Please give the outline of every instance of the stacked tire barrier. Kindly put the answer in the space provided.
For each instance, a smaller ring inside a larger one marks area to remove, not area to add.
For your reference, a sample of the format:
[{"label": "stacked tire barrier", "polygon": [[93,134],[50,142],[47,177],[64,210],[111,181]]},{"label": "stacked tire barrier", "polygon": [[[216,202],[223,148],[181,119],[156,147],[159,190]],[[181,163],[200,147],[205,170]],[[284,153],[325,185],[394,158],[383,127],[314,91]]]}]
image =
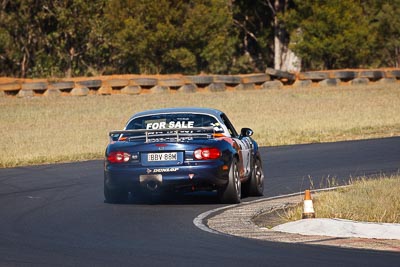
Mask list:
[{"label": "stacked tire barrier", "polygon": [[106,95],[117,94],[134,95],[152,93],[185,93],[208,92],[217,92],[241,90],[257,90],[321,86],[356,85],[367,85],[371,83],[400,83],[400,69],[356,70],[352,69],[342,70],[320,71],[303,72],[295,74],[272,69],[267,69],[265,73],[238,75],[199,75],[195,76],[175,75],[119,75],[92,77],[85,77],[65,79],[28,79],[0,78],[0,96],[28,97],[39,96],[53,97],[71,95],[71,96]]}]

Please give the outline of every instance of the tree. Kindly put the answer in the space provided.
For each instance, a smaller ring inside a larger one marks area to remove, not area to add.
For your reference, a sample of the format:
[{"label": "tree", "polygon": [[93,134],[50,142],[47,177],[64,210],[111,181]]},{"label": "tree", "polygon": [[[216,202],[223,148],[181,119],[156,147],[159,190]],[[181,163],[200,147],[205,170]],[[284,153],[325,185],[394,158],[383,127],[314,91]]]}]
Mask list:
[{"label": "tree", "polygon": [[285,27],[284,22],[281,18],[283,17],[286,11],[292,7],[292,0],[236,0],[233,2],[235,7],[234,18],[234,22],[239,32],[240,45],[237,49],[238,55],[239,67],[242,71],[251,72],[264,70],[268,66],[281,70],[286,70],[297,71],[299,67],[295,66],[297,58],[289,48],[290,37]]},{"label": "tree", "polygon": [[366,15],[359,1],[350,0],[320,1],[310,1],[294,0],[295,7],[285,16],[285,22],[291,33],[293,51],[300,56],[302,60],[303,68],[308,69],[322,69],[366,67],[370,62],[371,46],[376,36],[368,30],[370,29],[369,19]]},{"label": "tree", "polygon": [[231,16],[228,4],[221,0],[183,1],[170,1],[166,0],[150,1],[132,1],[110,0],[106,10],[106,23],[109,28],[108,41],[115,49],[114,62],[119,62],[123,72],[144,73],[169,73],[174,72],[193,73],[203,71],[219,73],[228,71],[233,51],[234,36],[230,33]]},{"label": "tree", "polygon": [[42,5],[48,17],[52,20],[54,27],[53,29],[48,28],[44,38],[48,41],[46,47],[48,51],[51,51],[51,56],[57,59],[60,70],[66,76],[90,75],[101,74],[102,70],[107,62],[107,54],[104,48],[104,41],[102,37],[101,21],[103,16],[103,11],[106,0],[95,0],[91,1],[79,0],[61,0],[53,1],[49,0],[47,5]]},{"label": "tree", "polygon": [[204,0],[202,1],[196,1],[196,4],[190,4],[188,10],[185,11],[187,15],[183,24],[181,39],[181,44],[186,47],[195,55],[197,64],[197,72],[228,73],[232,70],[233,61],[233,55],[235,51],[235,47],[237,40],[237,35],[233,28],[233,20],[232,7],[230,2],[225,0]]},{"label": "tree", "polygon": [[13,1],[4,1],[1,3],[0,18],[0,33],[1,39],[0,47],[2,55],[1,54],[2,73],[7,69],[9,74],[20,73],[22,77],[25,77],[29,68],[32,64],[35,49],[39,46],[40,38],[38,37],[39,33],[35,29],[41,21],[36,16],[32,16],[32,14],[37,14],[40,8],[36,1],[32,0],[27,0],[25,1],[19,0]]},{"label": "tree", "polygon": [[293,53],[289,47],[290,37],[286,29],[282,18],[285,14],[287,10],[291,8],[291,1],[287,0],[275,0],[272,4],[272,0],[265,0],[267,6],[269,6],[272,11],[273,15],[274,41],[274,68],[279,70],[288,71],[300,71],[300,61],[298,57]]},{"label": "tree", "polygon": [[195,74],[202,72],[225,74],[259,72],[270,66],[283,70],[298,70],[292,63],[296,59],[292,49],[302,60],[303,69],[319,69],[400,66],[400,0],[328,0],[314,1],[292,0],[135,0],[0,0],[0,75],[27,77],[62,77],[122,73],[172,73]]},{"label": "tree", "polygon": [[375,64],[379,67],[400,67],[400,0],[371,0],[366,2],[364,6],[371,19],[371,24],[376,34],[375,50],[376,52],[374,59]]},{"label": "tree", "polygon": [[8,1],[4,0],[0,6],[0,62],[3,66],[1,72],[21,77],[58,76],[86,75],[89,68],[95,58],[94,50],[99,51],[101,47],[101,42],[98,37],[90,38],[97,29],[98,21],[101,17],[105,0],[96,0],[88,2],[83,0],[18,0]]},{"label": "tree", "polygon": [[233,7],[233,12],[234,24],[238,33],[238,41],[234,59],[235,63],[234,68],[236,72],[247,72],[262,71],[268,66],[273,66],[274,62],[273,51],[273,43],[274,33],[271,27],[273,24],[273,16],[272,11],[266,4],[266,0],[234,0],[232,5]]}]

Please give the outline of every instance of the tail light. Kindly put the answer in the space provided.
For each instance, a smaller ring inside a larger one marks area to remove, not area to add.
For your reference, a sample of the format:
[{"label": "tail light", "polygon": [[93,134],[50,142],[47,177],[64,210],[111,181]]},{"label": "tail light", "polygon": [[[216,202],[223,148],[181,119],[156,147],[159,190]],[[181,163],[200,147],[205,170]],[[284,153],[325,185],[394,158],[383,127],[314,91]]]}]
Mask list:
[{"label": "tail light", "polygon": [[115,151],[117,152],[110,152],[108,156],[107,155],[107,160],[111,163],[125,163],[129,161],[131,157],[132,156],[128,153],[120,151]]},{"label": "tail light", "polygon": [[221,153],[219,149],[215,148],[199,148],[194,151],[194,158],[199,160],[216,159],[220,157],[221,155]]}]

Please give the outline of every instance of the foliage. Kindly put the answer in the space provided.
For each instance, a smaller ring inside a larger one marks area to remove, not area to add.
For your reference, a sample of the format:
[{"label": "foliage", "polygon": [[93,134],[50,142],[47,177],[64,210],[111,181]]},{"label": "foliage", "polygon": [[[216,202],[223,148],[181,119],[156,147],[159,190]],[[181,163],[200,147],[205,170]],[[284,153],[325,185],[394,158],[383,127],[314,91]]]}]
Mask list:
[{"label": "foliage", "polygon": [[158,73],[164,73],[177,72],[190,73],[203,71],[219,73],[227,71],[233,51],[234,39],[230,30],[231,20],[230,11],[226,1],[212,0],[194,1],[170,1],[166,0],[154,1],[131,1],[111,0],[107,6],[106,23],[110,26],[108,38],[116,50],[115,60],[119,61],[123,72]]},{"label": "foliage", "polygon": [[317,69],[327,69],[351,67],[367,66],[369,57],[372,51],[370,49],[370,42],[374,37],[369,30],[368,18],[364,15],[362,7],[357,2],[352,0],[334,1],[307,1],[295,0],[296,8],[291,10],[286,17],[287,22],[292,31],[293,50],[302,58],[303,64],[306,68]]},{"label": "foliage", "polygon": [[55,1],[49,0],[38,1],[32,0],[16,0],[12,1],[3,1],[0,12],[0,30],[6,40],[1,58],[4,67],[0,69],[0,74],[37,77],[41,76],[57,76],[86,75],[91,62],[92,48],[97,47],[96,41],[90,38],[91,33],[96,31],[95,23],[100,17],[104,0],[97,0],[89,2],[82,0],[69,1],[65,0],[59,0]]},{"label": "foliage", "polygon": [[388,1],[376,1],[376,3],[368,6],[369,7],[370,17],[375,17],[374,24],[375,30],[377,33],[377,38],[375,43],[377,54],[379,58],[378,65],[383,67],[388,66],[400,67],[400,0],[390,0]]},{"label": "foliage", "polygon": [[[285,47],[289,45],[303,61],[303,70],[314,69],[363,67],[398,67],[400,63],[400,0],[356,0],[312,1],[290,0],[207,0],[186,1],[170,0],[95,0],[91,1],[77,0],[0,0],[0,75],[22,77],[63,77],[120,73],[174,73],[195,74],[203,72],[225,74],[259,72],[274,65],[274,38],[278,37]],[[287,32],[291,34],[283,37],[278,34]]]},{"label": "foliage", "polygon": [[239,72],[250,72],[256,70],[262,70],[269,66],[273,66],[273,49],[271,41],[273,40],[273,15],[271,9],[268,8],[268,0],[262,1],[258,1],[236,0],[234,3],[233,16],[234,20],[234,24],[238,32],[238,46],[236,50],[237,65],[236,66]]},{"label": "foliage", "polygon": [[356,1],[352,0],[318,1],[308,1],[294,0],[295,6],[285,17],[286,24],[291,33],[292,48],[302,59],[304,69],[312,69],[357,68],[364,67],[399,67],[400,61],[400,0],[372,0]]}]

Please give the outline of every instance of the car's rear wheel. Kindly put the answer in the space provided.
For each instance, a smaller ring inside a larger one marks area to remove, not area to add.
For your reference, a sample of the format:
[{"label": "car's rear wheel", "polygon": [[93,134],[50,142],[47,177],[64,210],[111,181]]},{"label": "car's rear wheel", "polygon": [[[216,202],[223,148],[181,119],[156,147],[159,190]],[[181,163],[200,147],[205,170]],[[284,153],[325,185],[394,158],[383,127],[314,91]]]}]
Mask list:
[{"label": "car's rear wheel", "polygon": [[248,192],[250,196],[261,196],[263,195],[264,187],[264,176],[261,159],[257,158],[256,157],[252,172],[252,174],[251,178],[249,182],[249,192]]},{"label": "car's rear wheel", "polygon": [[221,202],[224,203],[228,203],[233,204],[240,203],[241,199],[241,186],[240,177],[239,173],[238,162],[236,158],[235,157],[232,161],[229,172],[229,178],[227,186],[219,191],[219,197]]}]

